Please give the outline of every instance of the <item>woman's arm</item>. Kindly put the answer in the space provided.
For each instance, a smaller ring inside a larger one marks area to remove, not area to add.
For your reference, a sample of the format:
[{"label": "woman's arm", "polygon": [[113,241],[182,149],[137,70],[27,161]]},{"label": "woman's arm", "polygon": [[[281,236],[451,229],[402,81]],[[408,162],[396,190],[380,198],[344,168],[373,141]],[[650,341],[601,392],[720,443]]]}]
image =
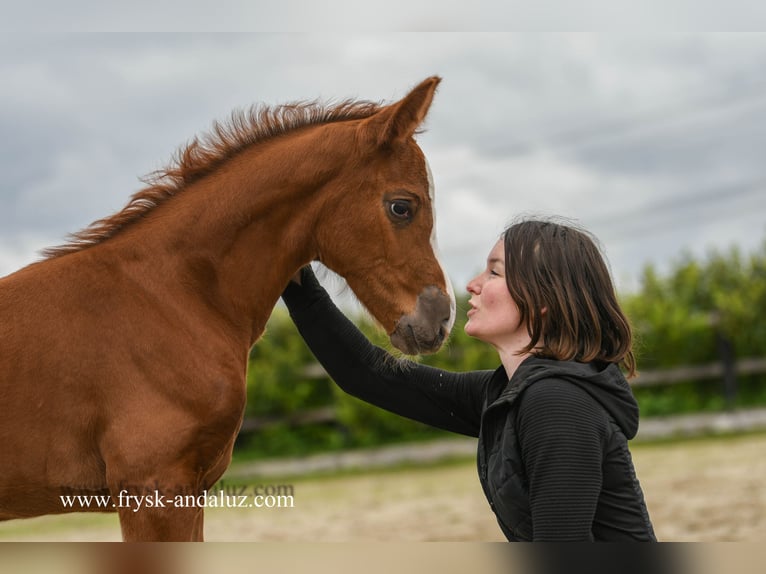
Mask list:
[{"label": "woman's arm", "polygon": [[528,477],[534,541],[592,541],[592,525],[603,481],[602,459],[607,422],[605,412],[587,392],[566,381],[544,380],[532,385],[521,395],[517,423],[517,428],[522,457]]},{"label": "woman's arm", "polygon": [[486,384],[493,371],[480,371],[465,373],[455,373],[396,359],[384,350],[373,345],[337,308],[309,268],[305,268],[301,273],[301,285],[291,282],[283,293],[283,298],[299,331],[316,357],[336,383],[347,393],[394,413],[443,429],[471,436],[478,436]]}]

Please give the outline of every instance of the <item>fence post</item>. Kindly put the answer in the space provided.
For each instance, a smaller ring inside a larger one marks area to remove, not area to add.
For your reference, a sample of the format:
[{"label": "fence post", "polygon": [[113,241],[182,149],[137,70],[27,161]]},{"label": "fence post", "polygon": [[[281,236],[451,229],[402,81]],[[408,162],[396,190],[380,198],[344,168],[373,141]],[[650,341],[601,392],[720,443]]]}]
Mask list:
[{"label": "fence post", "polygon": [[713,327],[717,350],[723,369],[723,394],[727,408],[733,408],[736,402],[737,390],[736,363],[735,351],[731,339],[724,334],[720,326],[721,322],[721,312],[717,310],[711,314],[711,322]]}]

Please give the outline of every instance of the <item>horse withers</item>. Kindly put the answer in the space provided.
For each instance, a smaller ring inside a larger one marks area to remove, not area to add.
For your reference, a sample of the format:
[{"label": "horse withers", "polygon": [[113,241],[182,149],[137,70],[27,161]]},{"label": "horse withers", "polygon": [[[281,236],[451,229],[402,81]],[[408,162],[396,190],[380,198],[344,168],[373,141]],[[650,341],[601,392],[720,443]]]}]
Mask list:
[{"label": "horse withers", "polygon": [[311,102],[240,112],[182,150],[171,167],[154,175],[121,211],[75,234],[68,244],[45,251],[46,258],[0,280],[0,520],[74,511],[118,511],[123,540],[202,540],[204,508],[173,504],[176,496],[198,496],[214,485],[228,466],[246,402],[245,374],[249,349],[262,334],[269,315],[294,272],[315,259],[341,275],[389,335],[393,344],[407,354],[436,352],[453,326],[455,305],[449,282],[434,253],[433,182],[424,156],[413,137],[429,110],[439,79],[432,76],[392,105],[350,100],[331,106]]}]

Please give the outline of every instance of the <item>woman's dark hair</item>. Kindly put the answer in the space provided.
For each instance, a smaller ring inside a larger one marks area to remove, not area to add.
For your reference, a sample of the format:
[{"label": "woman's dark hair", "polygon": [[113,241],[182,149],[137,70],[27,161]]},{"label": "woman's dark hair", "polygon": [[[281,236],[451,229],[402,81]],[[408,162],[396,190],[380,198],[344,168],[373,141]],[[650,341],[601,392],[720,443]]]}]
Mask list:
[{"label": "woman's dark hair", "polygon": [[619,306],[610,273],[597,241],[590,233],[566,221],[547,220],[524,220],[510,225],[502,234],[505,251],[506,282],[512,298],[520,310],[521,322],[526,325],[532,341],[521,353],[530,352],[542,357],[583,362],[599,361],[620,364],[630,377],[635,376],[636,363],[632,348],[632,332],[629,322]]}]

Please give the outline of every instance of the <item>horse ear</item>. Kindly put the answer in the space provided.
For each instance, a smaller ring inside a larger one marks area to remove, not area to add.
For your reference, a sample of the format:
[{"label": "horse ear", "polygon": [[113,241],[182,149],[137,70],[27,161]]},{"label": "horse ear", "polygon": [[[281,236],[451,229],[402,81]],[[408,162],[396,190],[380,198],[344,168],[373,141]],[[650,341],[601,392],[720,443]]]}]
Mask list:
[{"label": "horse ear", "polygon": [[372,142],[377,147],[391,146],[396,143],[404,141],[413,135],[425,118],[430,107],[435,91],[442,78],[434,76],[423,81],[401,100],[385,107],[369,118],[360,127],[364,141]]}]

